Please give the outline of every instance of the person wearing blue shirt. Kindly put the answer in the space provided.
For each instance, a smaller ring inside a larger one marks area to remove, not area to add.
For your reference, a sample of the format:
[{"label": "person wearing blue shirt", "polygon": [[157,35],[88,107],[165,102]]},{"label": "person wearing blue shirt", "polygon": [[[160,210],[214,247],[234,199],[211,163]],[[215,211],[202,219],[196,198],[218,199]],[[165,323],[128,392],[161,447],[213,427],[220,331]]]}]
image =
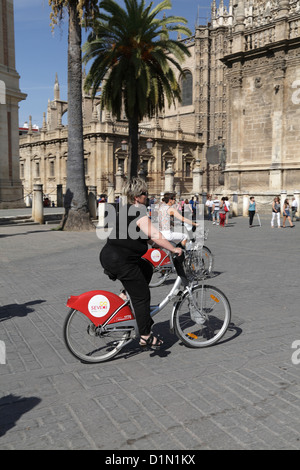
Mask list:
[{"label": "person wearing blue shirt", "polygon": [[254,197],[250,197],[249,208],[248,206],[249,220],[249,228],[251,228],[253,223],[253,219],[255,214],[256,206],[255,198]]}]

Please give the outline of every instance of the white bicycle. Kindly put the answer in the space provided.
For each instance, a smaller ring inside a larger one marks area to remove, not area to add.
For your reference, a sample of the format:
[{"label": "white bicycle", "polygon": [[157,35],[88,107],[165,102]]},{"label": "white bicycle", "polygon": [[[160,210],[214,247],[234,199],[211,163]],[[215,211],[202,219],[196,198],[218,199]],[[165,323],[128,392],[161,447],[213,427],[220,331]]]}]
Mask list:
[{"label": "white bicycle", "polygon": [[[147,262],[151,264],[153,268],[153,274],[150,282],[149,287],[153,288],[162,285],[172,274],[176,274],[176,271],[171,254],[168,250],[165,250],[158,247],[154,248],[151,247],[142,258]],[[201,264],[203,275],[209,276],[213,273],[214,259],[212,252],[206,245],[198,248],[191,232],[187,231],[189,238],[187,245],[187,251],[195,249],[199,251],[199,263]],[[204,236],[204,240],[206,240],[208,235],[208,231],[205,231]]]},{"label": "white bicycle", "polygon": [[[194,250],[182,256],[183,260],[175,257],[173,261],[177,276],[170,290],[162,301],[157,305],[151,307],[151,316],[155,316],[161,311],[172,301],[173,305],[170,321],[170,330],[187,346],[193,348],[201,348],[214,345],[224,336],[230,323],[231,315],[231,308],[228,300],[224,293],[216,287],[202,283],[205,279],[198,250]],[[128,300],[124,301],[117,295],[107,291],[97,290],[87,292],[77,296],[71,296],[68,300],[67,305],[70,309],[64,325],[64,337],[67,347],[74,356],[83,362],[94,363],[103,362],[112,358],[117,354],[129,343],[139,335],[133,307],[127,292]]]}]

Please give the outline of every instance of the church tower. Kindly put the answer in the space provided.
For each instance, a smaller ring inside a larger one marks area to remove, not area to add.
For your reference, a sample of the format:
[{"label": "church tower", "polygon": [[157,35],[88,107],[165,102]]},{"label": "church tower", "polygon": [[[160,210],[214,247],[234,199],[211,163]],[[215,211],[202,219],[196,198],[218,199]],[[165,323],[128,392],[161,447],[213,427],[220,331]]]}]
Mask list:
[{"label": "church tower", "polygon": [[1,0],[0,3],[0,208],[19,207],[24,205],[23,198],[23,190],[19,174],[19,144],[18,103],[27,96],[19,91],[19,76],[15,69],[14,19],[13,0]]}]

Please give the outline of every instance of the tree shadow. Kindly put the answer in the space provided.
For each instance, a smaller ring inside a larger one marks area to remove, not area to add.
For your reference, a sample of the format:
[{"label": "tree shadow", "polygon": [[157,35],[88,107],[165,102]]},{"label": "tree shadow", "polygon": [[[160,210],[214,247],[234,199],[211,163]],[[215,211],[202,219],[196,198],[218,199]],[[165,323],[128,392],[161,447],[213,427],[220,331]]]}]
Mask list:
[{"label": "tree shadow", "polygon": [[52,229],[47,229],[49,230],[33,230],[26,232],[22,232],[6,234],[0,234],[0,238],[16,236],[24,235],[28,235],[34,233],[44,233],[52,231]]},{"label": "tree shadow", "polygon": [[10,319],[14,317],[24,317],[26,316],[30,313],[34,311],[34,309],[30,306],[46,302],[45,300],[34,300],[36,301],[32,301],[22,304],[10,304],[3,306],[0,307],[0,322]]},{"label": "tree shadow", "polygon": [[5,396],[0,399],[0,437],[4,436],[9,430],[15,426],[17,421],[21,418],[22,415],[30,411],[41,402],[41,399],[37,397],[22,397],[11,394]]}]

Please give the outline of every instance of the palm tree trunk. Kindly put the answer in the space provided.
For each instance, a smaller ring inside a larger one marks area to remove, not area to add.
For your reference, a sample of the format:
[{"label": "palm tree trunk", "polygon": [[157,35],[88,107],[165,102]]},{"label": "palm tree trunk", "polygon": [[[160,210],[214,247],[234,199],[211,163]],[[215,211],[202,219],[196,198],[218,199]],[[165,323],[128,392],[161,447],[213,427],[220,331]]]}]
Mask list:
[{"label": "palm tree trunk", "polygon": [[128,168],[129,178],[131,178],[137,176],[138,172],[139,161],[138,140],[138,119],[139,118],[136,117],[129,119],[129,139],[130,143],[129,152],[129,163]]},{"label": "palm tree trunk", "polygon": [[68,230],[85,230],[92,226],[88,206],[88,199],[87,190],[85,182],[85,176],[83,142],[82,94],[82,68],[81,45],[81,26],[80,21],[76,7],[77,2],[70,2],[68,7],[69,13],[68,56],[68,147],[67,170],[67,185],[65,199],[65,214],[63,222],[63,229]]}]

